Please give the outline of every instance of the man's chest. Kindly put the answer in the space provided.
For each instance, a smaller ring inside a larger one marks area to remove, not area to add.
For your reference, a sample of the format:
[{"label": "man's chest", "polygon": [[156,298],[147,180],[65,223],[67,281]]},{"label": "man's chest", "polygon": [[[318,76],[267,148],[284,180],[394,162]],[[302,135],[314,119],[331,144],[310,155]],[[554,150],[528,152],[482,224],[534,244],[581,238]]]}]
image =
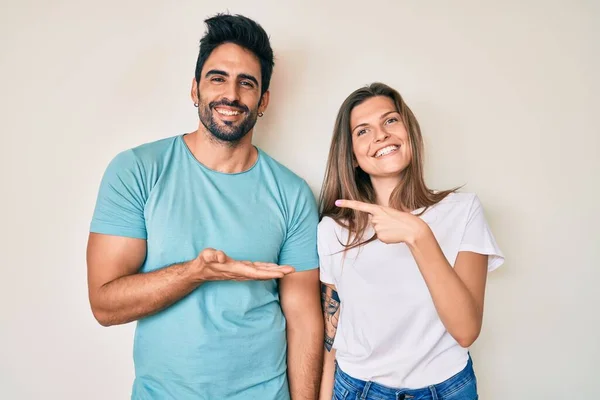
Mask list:
[{"label": "man's chest", "polygon": [[194,257],[205,248],[212,248],[224,251],[229,257],[239,260],[277,262],[280,250],[285,238],[287,229],[285,216],[277,202],[266,197],[257,201],[252,199],[210,198],[182,196],[157,197],[147,204],[145,213],[146,227],[148,235],[148,258],[154,265],[185,261]]}]

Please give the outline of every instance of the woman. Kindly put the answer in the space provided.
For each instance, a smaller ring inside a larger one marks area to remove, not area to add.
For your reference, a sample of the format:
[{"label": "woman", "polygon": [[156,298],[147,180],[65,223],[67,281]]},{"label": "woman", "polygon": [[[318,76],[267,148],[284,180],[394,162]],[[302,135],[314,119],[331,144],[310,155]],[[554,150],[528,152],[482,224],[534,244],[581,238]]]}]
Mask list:
[{"label": "woman", "polygon": [[477,338],[481,330],[486,279],[487,273],[501,265],[504,259],[486,222],[482,207],[476,195],[453,190],[435,191],[428,189],[423,179],[423,141],[417,120],[398,92],[380,82],[353,92],[343,103],[337,117],[320,202],[321,219],[318,231],[326,346],[321,399],[405,399],[472,400],[478,398],[476,380],[468,348]]}]

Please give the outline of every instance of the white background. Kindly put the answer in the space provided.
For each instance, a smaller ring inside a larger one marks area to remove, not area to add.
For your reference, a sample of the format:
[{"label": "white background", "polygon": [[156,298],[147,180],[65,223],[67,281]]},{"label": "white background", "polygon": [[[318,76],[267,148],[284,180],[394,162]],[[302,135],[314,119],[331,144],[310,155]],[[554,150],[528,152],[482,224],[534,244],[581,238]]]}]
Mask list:
[{"label": "white background", "polygon": [[88,229],[100,178],[107,164],[117,152],[142,143],[194,130],[198,119],[189,94],[204,18],[224,9],[255,18],[270,34],[277,58],[272,85],[271,106],[256,127],[255,143],[305,178],[318,194],[337,108],[350,91],[378,79],[399,89],[418,117],[426,139],[427,181],[435,190],[460,185],[480,195],[491,226],[508,261],[489,278],[483,333],[472,349],[482,400],[600,398],[600,322],[598,281],[600,277],[599,217],[597,212],[599,175],[599,34],[600,8],[595,1],[297,1],[231,1],[225,2],[137,0],[77,1],[3,1],[0,16],[1,229],[0,322],[0,399],[127,399],[133,378],[132,339],[134,324],[104,329],[94,321],[87,300],[85,250]]}]

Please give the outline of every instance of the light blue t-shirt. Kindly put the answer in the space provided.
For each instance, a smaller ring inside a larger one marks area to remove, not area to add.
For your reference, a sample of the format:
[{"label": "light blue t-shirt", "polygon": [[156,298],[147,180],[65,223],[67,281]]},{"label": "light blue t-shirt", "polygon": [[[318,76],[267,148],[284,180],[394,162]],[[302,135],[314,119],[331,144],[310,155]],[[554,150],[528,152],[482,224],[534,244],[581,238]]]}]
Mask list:
[{"label": "light blue t-shirt", "polygon": [[[183,139],[182,134],[124,151],[112,160],[103,176],[91,225],[91,232],[147,239],[147,257],[140,272],[147,272],[193,259],[205,248],[220,249],[233,259],[270,262],[293,266],[299,271],[318,268],[316,239],[318,215],[315,199],[306,182],[258,148],[258,161],[247,171],[235,174],[220,173],[209,169],[196,160]],[[279,301],[278,280],[244,282],[226,281],[204,283],[189,295],[163,311],[138,321],[134,341],[135,377],[131,399],[261,399],[288,399],[286,324]]]}]

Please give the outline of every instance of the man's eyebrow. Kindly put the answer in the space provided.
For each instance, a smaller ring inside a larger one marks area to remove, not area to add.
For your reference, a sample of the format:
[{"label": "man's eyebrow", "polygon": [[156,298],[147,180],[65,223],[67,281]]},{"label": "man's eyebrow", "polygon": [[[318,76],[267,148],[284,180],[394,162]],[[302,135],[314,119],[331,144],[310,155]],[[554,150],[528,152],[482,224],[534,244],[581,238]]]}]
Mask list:
[{"label": "man's eyebrow", "polygon": [[226,72],[221,70],[211,69],[213,70],[209,70],[206,74],[205,77],[207,77],[211,75],[220,75],[227,76],[228,78],[229,74]]},{"label": "man's eyebrow", "polygon": [[[209,70],[206,74],[205,77],[209,77],[211,75],[220,75],[228,77],[231,76],[227,72],[222,70],[212,69],[213,70]],[[251,81],[257,85],[258,86],[259,84],[257,79],[253,76],[249,74],[243,73],[242,73],[238,75],[239,80],[240,79],[247,79]]]},{"label": "man's eyebrow", "polygon": [[247,79],[251,81],[257,85],[258,86],[259,84],[257,79],[253,76],[248,74],[242,73],[237,76],[242,79]]}]

